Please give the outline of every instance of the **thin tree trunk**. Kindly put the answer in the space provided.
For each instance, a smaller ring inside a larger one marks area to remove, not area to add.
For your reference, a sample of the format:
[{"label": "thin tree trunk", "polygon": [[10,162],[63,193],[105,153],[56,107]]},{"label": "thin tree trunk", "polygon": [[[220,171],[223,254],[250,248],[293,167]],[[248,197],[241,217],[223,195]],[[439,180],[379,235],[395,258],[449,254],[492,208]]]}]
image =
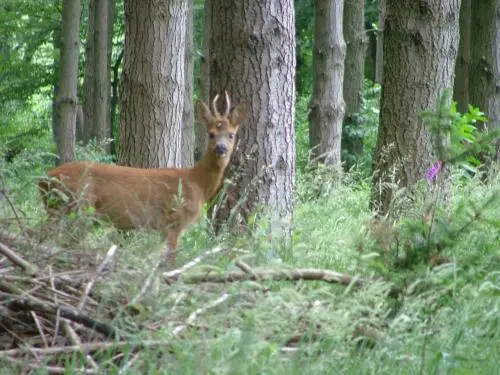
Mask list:
[{"label": "thin tree trunk", "polygon": [[[210,26],[211,24],[212,0],[205,0],[204,5],[203,31],[202,44],[202,52],[199,82],[200,94],[200,99],[207,103],[210,101],[210,51],[209,47],[210,45],[211,31]],[[205,150],[207,141],[206,136],[206,130],[204,126],[195,126],[195,152],[194,157],[196,161],[200,160]]]},{"label": "thin tree trunk", "polygon": [[77,90],[78,68],[79,46],[80,14],[80,2],[76,2],[71,0],[63,0],[62,13],[62,37],[61,62],[60,77],[59,81],[60,87],[58,101],[60,112],[60,141],[59,156],[61,164],[74,159],[75,138],[75,130],[77,103]]},{"label": "thin tree trunk", "polygon": [[435,109],[439,98],[445,88],[452,89],[454,68],[458,47],[459,33],[458,29],[459,9],[459,0],[429,0],[425,2],[416,2],[412,0],[387,0],[387,9],[384,31],[384,70],[391,74],[384,74],[382,89],[379,131],[375,159],[375,169],[372,205],[382,215],[388,213],[393,195],[396,190],[403,187],[409,187],[425,177],[426,170],[435,162],[430,134],[424,126],[420,116],[423,111]]},{"label": "thin tree trunk", "polygon": [[59,88],[60,62],[61,40],[61,25],[59,25],[54,29],[53,36],[53,46],[54,50],[53,57],[53,82],[52,105],[52,130],[54,143],[56,144],[56,149],[59,150],[60,148],[60,113],[58,99],[60,87]]},{"label": "thin tree trunk", "polygon": [[[85,137],[87,142],[92,138],[101,143],[111,135],[110,126],[110,50],[111,45],[109,32],[113,22],[111,12],[110,0],[89,0],[89,10],[86,52],[85,89],[85,106],[84,111],[87,128],[87,136]],[[109,152],[109,144],[105,144],[104,149]]]},{"label": "thin tree trunk", "polygon": [[194,149],[195,145],[194,122],[193,88],[194,80],[194,34],[193,25],[194,9],[193,0],[188,0],[188,10],[186,18],[186,41],[185,50],[184,73],[185,84],[184,99],[184,105],[182,123],[182,167],[191,167],[194,163]]},{"label": "thin tree trunk", "polygon": [[348,167],[353,164],[352,156],[361,156],[363,149],[362,131],[357,131],[362,126],[359,115],[360,110],[364,79],[364,70],[366,43],[364,24],[364,0],[345,0],[344,5],[343,19],[344,35],[346,42],[346,50],[344,79],[343,92],[345,103],[345,113],[342,142],[342,154],[349,155],[344,159]]},{"label": "thin tree trunk", "polygon": [[125,0],[125,46],[120,109],[120,152],[119,163],[123,165],[152,168],[181,166],[181,147],[182,137],[181,130],[182,112],[184,108],[184,66],[187,4],[187,0]]},{"label": "thin tree trunk", "polygon": [[[471,28],[472,32],[471,41],[471,62],[469,72],[469,97],[471,104],[480,108],[485,114],[488,119],[487,127],[500,129],[500,1],[496,0],[472,1],[472,23]],[[497,140],[497,159],[500,159],[500,140]]]},{"label": "thin tree trunk", "polygon": [[83,140],[86,145],[92,138],[92,127],[95,120],[95,107],[96,103],[95,99],[96,93],[95,77],[96,71],[96,63],[95,59],[96,55],[96,25],[95,21],[96,13],[96,0],[88,0],[88,13],[87,30],[85,48],[85,65],[83,91],[84,97],[83,103],[84,121],[87,125],[84,134]]},{"label": "thin tree trunk", "polygon": [[462,113],[467,112],[469,100],[469,78],[468,73],[470,61],[471,43],[471,4],[472,0],[461,0],[460,17],[460,36],[459,49],[455,69],[454,92],[454,99],[457,103],[458,110]]},{"label": "thin tree trunk", "polygon": [[316,5],[313,52],[313,91],[310,106],[310,145],[314,161],[326,164],[336,168],[340,168],[341,160],[341,141],[342,123],[345,111],[345,106],[343,94],[344,63],[346,46],[344,41],[342,21],[343,13],[343,0],[329,0],[327,1],[318,1]]},{"label": "thin tree trunk", "polygon": [[386,6],[387,0],[379,0],[378,5],[379,14],[378,17],[378,31],[377,35],[376,56],[376,61],[375,82],[382,84],[383,79],[384,61],[384,55],[383,57],[384,49],[384,32],[386,13]]},{"label": "thin tree trunk", "polygon": [[239,140],[230,169],[231,184],[228,188],[225,202],[218,211],[217,220],[221,223],[228,223],[229,219],[241,217],[244,221],[258,209],[267,209],[273,216],[271,227],[289,228],[293,207],[292,196],[295,172],[294,118],[295,92],[295,41],[293,0],[276,0],[272,2],[264,2],[257,0],[240,1],[212,0],[210,50],[211,96],[228,91],[233,103],[247,103],[249,107],[249,117],[239,130]]},{"label": "thin tree trunk", "polygon": [[112,67],[112,74],[111,91],[112,93],[110,105],[110,112],[111,138],[113,138],[113,142],[111,144],[111,154],[116,155],[117,151],[117,145],[119,144],[119,140],[114,135],[113,129],[115,129],[116,124],[116,118],[117,108],[119,101],[119,88],[120,82],[119,71],[123,56],[125,50],[121,50],[117,57],[115,62]]}]

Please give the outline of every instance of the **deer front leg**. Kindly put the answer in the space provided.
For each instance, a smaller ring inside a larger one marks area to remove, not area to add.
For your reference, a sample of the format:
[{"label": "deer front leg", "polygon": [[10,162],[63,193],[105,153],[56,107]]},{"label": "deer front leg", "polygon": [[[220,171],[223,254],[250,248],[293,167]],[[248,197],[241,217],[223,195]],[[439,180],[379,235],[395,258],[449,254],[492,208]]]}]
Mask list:
[{"label": "deer front leg", "polygon": [[168,267],[174,268],[176,261],[176,253],[178,245],[179,238],[181,234],[179,228],[168,228],[164,233],[165,241],[166,245],[163,254],[167,262]]}]

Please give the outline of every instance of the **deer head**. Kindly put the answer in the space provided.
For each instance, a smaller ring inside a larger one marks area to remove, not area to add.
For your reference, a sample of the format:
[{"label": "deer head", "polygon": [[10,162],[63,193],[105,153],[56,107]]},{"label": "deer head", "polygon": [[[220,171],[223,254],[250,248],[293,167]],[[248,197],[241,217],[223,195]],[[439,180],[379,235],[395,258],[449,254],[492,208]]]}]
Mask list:
[{"label": "deer head", "polygon": [[207,152],[219,159],[223,160],[227,162],[232,154],[238,129],[242,122],[246,119],[248,110],[246,104],[240,104],[231,110],[231,104],[229,94],[225,92],[226,107],[224,114],[220,114],[217,108],[217,102],[220,95],[216,95],[212,102],[212,108],[213,112],[211,112],[208,106],[200,100],[197,105],[197,110],[199,118],[206,124],[208,144],[207,145]]}]

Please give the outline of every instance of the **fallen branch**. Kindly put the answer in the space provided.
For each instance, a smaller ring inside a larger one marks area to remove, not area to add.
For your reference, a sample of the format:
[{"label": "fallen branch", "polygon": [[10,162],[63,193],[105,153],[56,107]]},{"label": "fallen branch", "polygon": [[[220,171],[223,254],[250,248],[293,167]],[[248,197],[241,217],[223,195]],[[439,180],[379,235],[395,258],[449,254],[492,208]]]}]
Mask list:
[{"label": "fallen branch", "polygon": [[[12,286],[9,286],[9,292],[0,292],[0,299],[8,301],[8,308],[14,311],[34,311],[51,316],[55,316],[59,310],[59,316],[81,324],[98,332],[108,337],[118,337],[118,334],[115,328],[106,323],[94,319],[90,317],[82,312],[75,309],[39,300],[39,299],[29,295],[21,293],[17,293],[17,289],[14,294],[11,291]],[[0,289],[5,290],[7,289],[5,285],[1,285]]]},{"label": "fallen branch", "polygon": [[11,249],[6,245],[0,242],[0,253],[6,257],[15,265],[20,267],[31,276],[36,276],[38,272],[38,267],[28,262]]},{"label": "fallen branch", "polygon": [[225,252],[229,250],[228,248],[223,248],[217,247],[202,254],[192,260],[181,267],[177,269],[170,271],[164,272],[162,275],[165,279],[170,280],[179,278],[180,275],[199,264],[200,262],[209,256],[215,255],[219,253]]},{"label": "fallen branch", "polygon": [[184,324],[177,326],[173,331],[173,335],[178,336],[188,325],[192,325],[198,316],[203,313],[213,308],[218,306],[228,299],[230,295],[225,292],[221,296],[204,307],[199,308],[190,314],[188,318]]},{"label": "fallen branch", "polygon": [[11,349],[0,351],[0,358],[7,358],[13,356],[19,356],[27,354],[38,356],[50,355],[64,353],[83,352],[85,353],[106,350],[117,349],[122,349],[126,348],[132,350],[144,349],[170,346],[171,344],[165,341],[147,341],[137,342],[120,341],[116,342],[101,342],[85,343],[80,345],[64,346],[44,348],[30,347]]},{"label": "fallen branch", "polygon": [[105,257],[103,261],[98,268],[94,276],[87,284],[83,294],[78,305],[78,309],[82,309],[93,286],[98,276],[102,273],[105,268],[111,261],[115,254],[118,247],[117,245],[112,245]]},{"label": "fallen branch", "polygon": [[[32,370],[42,370],[43,373],[52,374],[68,374],[68,369],[64,367],[54,366],[48,366],[38,362],[39,363],[28,362],[24,360],[7,357],[2,357],[1,358],[6,361],[12,364],[12,365],[16,365],[24,369],[28,368]],[[73,369],[77,374],[98,374],[98,372],[94,370],[85,369],[81,368]]]},{"label": "fallen branch", "polygon": [[303,280],[312,280],[323,281],[329,283],[346,285],[347,286],[352,284],[359,287],[363,286],[365,281],[361,279],[334,271],[321,269],[252,269],[250,273],[237,271],[233,271],[222,274],[214,273],[201,273],[184,275],[182,281],[187,284],[193,284],[203,282],[225,283],[246,280],[260,281],[263,280],[288,280],[292,281]]}]

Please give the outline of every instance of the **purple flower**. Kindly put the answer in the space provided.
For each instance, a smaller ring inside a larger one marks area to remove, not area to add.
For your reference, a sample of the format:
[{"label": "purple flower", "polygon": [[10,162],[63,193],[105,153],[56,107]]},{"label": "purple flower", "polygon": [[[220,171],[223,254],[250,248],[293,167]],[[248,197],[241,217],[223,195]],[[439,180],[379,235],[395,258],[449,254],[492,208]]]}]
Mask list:
[{"label": "purple flower", "polygon": [[426,177],[429,183],[431,183],[435,182],[437,176],[441,170],[442,166],[442,162],[439,160],[433,164],[427,171],[426,173]]}]

